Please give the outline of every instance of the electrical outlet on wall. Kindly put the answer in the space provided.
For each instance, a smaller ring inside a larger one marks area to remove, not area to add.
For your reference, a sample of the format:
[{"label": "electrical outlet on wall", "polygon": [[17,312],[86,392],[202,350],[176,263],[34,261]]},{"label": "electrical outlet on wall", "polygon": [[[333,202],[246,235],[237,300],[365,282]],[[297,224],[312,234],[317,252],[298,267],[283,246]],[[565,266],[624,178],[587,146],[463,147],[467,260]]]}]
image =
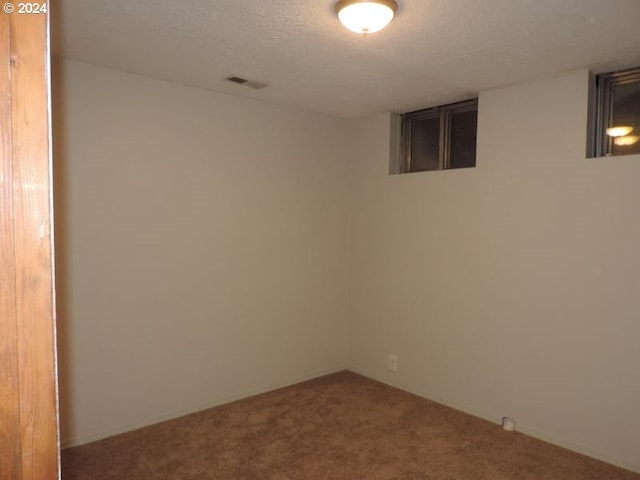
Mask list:
[{"label": "electrical outlet on wall", "polygon": [[397,371],[398,367],[398,359],[397,355],[392,354],[388,354],[388,369],[391,371]]}]

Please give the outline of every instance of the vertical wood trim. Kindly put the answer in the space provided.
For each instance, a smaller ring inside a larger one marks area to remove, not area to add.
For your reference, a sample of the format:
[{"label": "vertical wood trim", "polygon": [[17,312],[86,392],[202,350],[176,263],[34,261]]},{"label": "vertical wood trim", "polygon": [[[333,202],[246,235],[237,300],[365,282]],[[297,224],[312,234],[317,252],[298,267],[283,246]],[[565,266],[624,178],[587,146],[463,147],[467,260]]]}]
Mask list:
[{"label": "vertical wood trim", "polygon": [[[13,297],[15,326],[14,344],[9,340],[8,351],[17,358],[18,381],[11,394],[19,399],[19,432],[9,440],[19,446],[19,462],[11,466],[7,460],[11,475],[5,478],[25,480],[51,480],[59,478],[59,454],[56,371],[53,256],[51,184],[50,119],[48,14],[3,14],[2,32],[10,31],[10,58],[3,58],[3,83],[6,75],[10,77],[10,121],[3,121],[2,136],[5,146],[6,130],[10,131],[9,147],[3,146],[9,153],[3,160],[1,173],[10,175],[2,181],[3,218],[2,223],[2,261],[7,257],[5,243],[13,248],[13,283],[0,286],[3,299]],[[12,194],[12,208],[5,217],[4,199]],[[0,308],[11,308],[4,305],[9,302],[4,300]],[[5,462],[5,452],[0,452],[0,456]]]},{"label": "vertical wood trim", "polygon": [[15,267],[15,249],[13,217],[13,185],[12,138],[10,58],[10,16],[0,14],[0,63],[2,70],[0,74],[0,250],[0,450],[0,479],[21,479],[21,442],[15,441],[20,438],[20,412],[18,366],[17,330]]}]

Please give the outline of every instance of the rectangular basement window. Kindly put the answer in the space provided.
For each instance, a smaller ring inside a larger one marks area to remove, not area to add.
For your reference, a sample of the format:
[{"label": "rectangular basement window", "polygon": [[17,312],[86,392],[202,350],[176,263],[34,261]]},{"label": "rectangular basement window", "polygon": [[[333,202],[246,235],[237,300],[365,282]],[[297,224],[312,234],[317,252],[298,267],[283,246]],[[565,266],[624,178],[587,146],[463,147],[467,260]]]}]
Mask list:
[{"label": "rectangular basement window", "polygon": [[406,173],[435,170],[441,170],[476,167],[477,118],[478,106],[477,98],[466,101],[403,114],[401,118],[401,151],[402,159],[396,173]]},{"label": "rectangular basement window", "polygon": [[602,74],[592,77],[589,127],[587,157],[595,157],[640,154],[640,67],[632,69]]}]

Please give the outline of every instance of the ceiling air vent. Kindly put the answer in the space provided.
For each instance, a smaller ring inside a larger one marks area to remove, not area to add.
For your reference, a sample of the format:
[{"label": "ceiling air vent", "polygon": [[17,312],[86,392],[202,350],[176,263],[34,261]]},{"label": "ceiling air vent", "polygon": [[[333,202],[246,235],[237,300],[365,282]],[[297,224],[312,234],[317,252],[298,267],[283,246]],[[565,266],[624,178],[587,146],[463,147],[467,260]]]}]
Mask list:
[{"label": "ceiling air vent", "polygon": [[241,77],[235,76],[225,77],[227,81],[234,83],[256,90],[260,90],[268,86],[268,84],[261,82],[246,79]]},{"label": "ceiling air vent", "polygon": [[230,76],[225,79],[227,80],[234,83],[240,84],[244,84],[248,82],[248,80],[240,77],[234,76]]}]

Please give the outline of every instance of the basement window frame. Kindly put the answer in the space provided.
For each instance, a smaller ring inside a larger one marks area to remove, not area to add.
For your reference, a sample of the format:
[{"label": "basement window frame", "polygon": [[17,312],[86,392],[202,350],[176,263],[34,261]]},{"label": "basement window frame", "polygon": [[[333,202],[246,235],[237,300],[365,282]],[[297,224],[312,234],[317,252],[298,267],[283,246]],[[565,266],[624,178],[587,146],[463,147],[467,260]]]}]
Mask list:
[{"label": "basement window frame", "polygon": [[[415,173],[427,171],[456,170],[476,167],[476,156],[474,156],[474,162],[472,166],[462,167],[451,167],[452,116],[461,113],[474,112],[478,113],[478,97],[463,101],[415,111],[402,114],[400,120],[400,152],[401,156],[397,171],[392,173],[404,174],[409,173]],[[439,156],[437,169],[414,170],[413,165],[412,152],[413,148],[412,135],[414,122],[422,120],[436,119],[440,119],[438,152]],[[476,149],[477,147],[477,119],[476,121]]]},{"label": "basement window frame", "polygon": [[[614,153],[614,138],[607,134],[607,128],[612,126],[614,110],[615,88],[621,85],[636,84],[640,85],[640,66],[632,68],[599,74],[591,73],[589,81],[589,113],[587,143],[587,158],[595,158],[632,155],[636,153]],[[640,135],[640,114],[636,121],[634,134]]]}]

